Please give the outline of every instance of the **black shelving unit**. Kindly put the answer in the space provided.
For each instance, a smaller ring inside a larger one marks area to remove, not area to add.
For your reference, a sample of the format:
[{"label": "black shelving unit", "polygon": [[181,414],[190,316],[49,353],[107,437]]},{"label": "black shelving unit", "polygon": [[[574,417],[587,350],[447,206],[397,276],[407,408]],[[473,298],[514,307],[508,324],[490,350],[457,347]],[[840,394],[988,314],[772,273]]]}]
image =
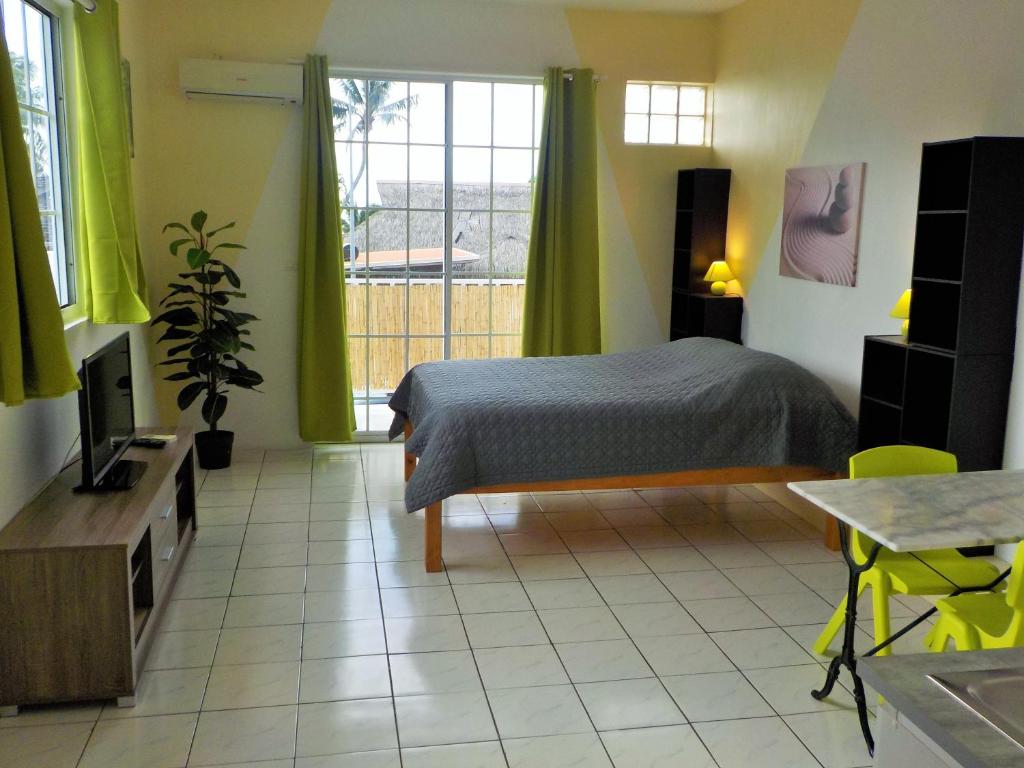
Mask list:
[{"label": "black shelving unit", "polygon": [[714,297],[709,293],[710,287],[703,279],[713,260],[724,260],[731,170],[698,168],[679,171],[677,185],[670,339],[674,340],[691,336],[714,336],[740,342],[740,326],[742,314],[742,299],[737,296]]},{"label": "black shelving unit", "polygon": [[923,145],[912,281],[913,292],[909,336],[867,336],[864,343],[859,441],[861,448],[900,443],[926,446],[954,452],[963,471],[1001,468],[1015,339],[1024,229],[1024,207],[1020,203],[1024,180],[1024,138],[980,137]]}]

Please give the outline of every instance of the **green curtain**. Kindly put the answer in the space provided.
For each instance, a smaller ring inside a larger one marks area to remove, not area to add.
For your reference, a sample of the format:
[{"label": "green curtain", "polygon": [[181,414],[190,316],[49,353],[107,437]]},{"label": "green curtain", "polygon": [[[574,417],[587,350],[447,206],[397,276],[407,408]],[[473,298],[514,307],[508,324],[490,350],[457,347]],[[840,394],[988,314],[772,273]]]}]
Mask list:
[{"label": "green curtain", "polygon": [[345,281],[341,231],[340,206],[329,82],[326,57],[308,55],[304,67],[304,101],[299,259],[300,269],[299,324],[299,399],[300,435],[304,441],[349,441],[355,428],[355,416],[348,358],[345,307]]},{"label": "green curtain", "polygon": [[601,352],[595,91],[592,69],[577,69],[564,73],[561,68],[550,68],[545,76],[545,101],[527,266],[521,354],[531,356],[595,354]]},{"label": "green curtain", "polygon": [[138,242],[131,179],[127,113],[118,34],[118,4],[112,0],[99,0],[97,10],[90,15],[77,3],[74,8],[75,28],[75,118],[78,165],[75,212],[76,256],[82,261],[85,286],[80,287],[87,314],[95,323],[141,323],[149,320],[143,264]]},{"label": "green curtain", "polygon": [[20,117],[11,62],[4,33],[0,26],[0,402],[14,406],[29,398],[56,397],[78,389],[79,384],[68,355],[59,304],[45,248],[37,199]]}]

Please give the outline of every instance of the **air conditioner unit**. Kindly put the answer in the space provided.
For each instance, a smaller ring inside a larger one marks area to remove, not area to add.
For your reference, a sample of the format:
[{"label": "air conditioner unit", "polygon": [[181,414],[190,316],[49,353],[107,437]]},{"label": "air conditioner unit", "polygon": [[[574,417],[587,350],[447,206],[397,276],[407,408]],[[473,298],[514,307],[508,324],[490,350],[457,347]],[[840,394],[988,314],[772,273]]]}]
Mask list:
[{"label": "air conditioner unit", "polygon": [[276,64],[200,59],[184,59],[179,62],[179,76],[181,87],[186,98],[216,98],[287,104],[301,104],[303,100],[303,74],[301,65],[287,64]]}]

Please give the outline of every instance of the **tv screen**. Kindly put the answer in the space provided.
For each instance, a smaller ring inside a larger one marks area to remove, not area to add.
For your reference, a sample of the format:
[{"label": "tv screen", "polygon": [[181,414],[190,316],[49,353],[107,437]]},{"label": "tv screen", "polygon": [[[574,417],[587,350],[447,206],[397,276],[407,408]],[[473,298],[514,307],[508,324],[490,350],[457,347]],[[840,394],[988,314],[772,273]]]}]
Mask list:
[{"label": "tv screen", "polygon": [[92,487],[99,485],[107,473],[112,469],[133,439],[135,428],[134,421],[129,336],[126,332],[84,360],[81,373],[80,412],[82,431],[83,486]]}]

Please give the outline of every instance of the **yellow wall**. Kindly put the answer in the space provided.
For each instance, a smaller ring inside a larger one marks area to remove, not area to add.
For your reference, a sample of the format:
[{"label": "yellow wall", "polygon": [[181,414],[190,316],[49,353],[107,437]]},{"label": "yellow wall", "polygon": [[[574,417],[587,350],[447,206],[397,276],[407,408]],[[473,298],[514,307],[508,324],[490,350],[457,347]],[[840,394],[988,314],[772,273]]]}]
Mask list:
[{"label": "yellow wall", "polygon": [[[598,123],[611,177],[603,186],[606,193],[616,192],[626,231],[615,233],[615,210],[603,210],[603,276],[607,288],[618,281],[623,247],[615,243],[620,236],[628,237],[637,256],[623,266],[642,270],[647,296],[609,295],[603,308],[606,319],[604,333],[606,349],[622,349],[668,339],[676,176],[678,169],[711,165],[710,147],[627,145],[622,138],[626,80],[654,80],[707,83],[714,79],[716,18],[711,15],[693,15],[572,10],[566,14],[580,61],[602,76],[597,92]],[[654,310],[655,329],[635,328],[633,334],[623,334],[623,303],[635,304],[645,299]]]},{"label": "yellow wall", "polygon": [[743,282],[752,279],[782,204],[784,171],[799,160],[827,90],[839,55],[862,0],[748,0],[718,17],[714,150],[717,166],[733,169],[726,256],[741,284],[729,288],[744,290]]}]

